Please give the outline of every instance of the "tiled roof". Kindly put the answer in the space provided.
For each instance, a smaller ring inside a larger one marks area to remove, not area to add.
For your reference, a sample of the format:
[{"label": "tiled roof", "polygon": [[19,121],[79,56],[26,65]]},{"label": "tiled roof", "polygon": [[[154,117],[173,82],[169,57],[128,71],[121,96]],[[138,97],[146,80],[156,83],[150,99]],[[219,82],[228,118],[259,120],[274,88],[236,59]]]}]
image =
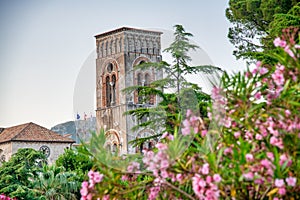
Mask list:
[{"label": "tiled roof", "polygon": [[53,142],[68,143],[72,143],[76,142],[69,138],[65,137],[62,136],[46,128],[31,122],[29,123],[23,124],[7,128],[4,129],[0,134],[0,143],[2,143],[12,141],[22,141],[41,142]]}]

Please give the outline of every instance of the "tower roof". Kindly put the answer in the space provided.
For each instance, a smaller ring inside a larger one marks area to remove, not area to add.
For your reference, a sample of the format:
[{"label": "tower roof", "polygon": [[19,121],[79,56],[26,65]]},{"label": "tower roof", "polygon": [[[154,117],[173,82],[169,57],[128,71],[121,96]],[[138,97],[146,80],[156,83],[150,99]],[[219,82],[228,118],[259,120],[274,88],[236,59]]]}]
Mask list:
[{"label": "tower roof", "polygon": [[68,143],[72,143],[76,142],[69,138],[65,137],[62,136],[46,128],[31,122],[29,123],[23,124],[7,128],[4,129],[0,134],[0,144],[5,142],[16,141],[37,142],[51,142]]},{"label": "tower roof", "polygon": [[151,33],[159,35],[163,34],[163,32],[158,31],[154,31],[150,30],[140,29],[128,27],[123,27],[119,28],[109,31],[93,36],[96,38],[104,37],[110,35],[120,32],[131,31],[143,33]]}]

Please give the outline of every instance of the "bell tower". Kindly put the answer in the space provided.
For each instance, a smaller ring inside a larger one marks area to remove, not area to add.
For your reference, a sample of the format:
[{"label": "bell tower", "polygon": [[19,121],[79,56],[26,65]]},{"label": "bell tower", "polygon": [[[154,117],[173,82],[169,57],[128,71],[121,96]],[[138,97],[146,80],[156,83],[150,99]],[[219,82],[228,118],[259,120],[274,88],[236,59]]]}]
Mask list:
[{"label": "bell tower", "polygon": [[[144,135],[151,134],[151,130],[140,130],[132,133],[131,128],[136,125],[137,120],[130,116],[122,114],[131,109],[144,105],[137,92],[130,94],[123,93],[122,90],[130,86],[139,85],[146,85],[157,79],[161,79],[163,75],[162,71],[156,71],[155,69],[141,70],[134,70],[134,66],[144,62],[161,62],[161,32],[145,30],[126,27],[122,27],[111,31],[100,34],[95,36],[96,40],[97,53],[96,64],[96,98],[97,104],[96,115],[98,132],[102,127],[106,132],[106,148],[114,152],[119,152],[119,154],[135,153],[137,150],[130,146],[128,142]],[[158,101],[157,97],[154,97],[146,104],[153,107]]]}]

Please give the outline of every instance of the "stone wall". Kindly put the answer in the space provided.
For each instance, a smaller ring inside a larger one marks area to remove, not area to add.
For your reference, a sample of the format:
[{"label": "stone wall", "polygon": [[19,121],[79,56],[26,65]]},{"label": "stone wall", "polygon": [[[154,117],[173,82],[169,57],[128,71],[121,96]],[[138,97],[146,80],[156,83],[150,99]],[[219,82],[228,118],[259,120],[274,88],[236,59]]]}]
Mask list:
[{"label": "stone wall", "polygon": [[54,164],[56,159],[62,154],[64,153],[64,149],[66,148],[70,148],[71,146],[71,144],[65,143],[55,143],[37,142],[12,142],[12,154],[16,153],[17,152],[19,148],[31,148],[39,151],[42,146],[46,146],[49,147],[50,151],[50,154],[48,158],[47,157],[49,165],[50,164]]},{"label": "stone wall", "polygon": [[[163,78],[162,71],[158,71],[151,69],[144,71],[133,70],[135,65],[139,65],[141,61],[150,62],[161,62],[161,49],[160,32],[150,31],[138,29],[126,28],[122,28],[96,36],[97,55],[96,64],[96,78],[97,108],[96,112],[97,122],[97,129],[104,128],[108,131],[112,130],[122,139],[121,150],[122,153],[133,153],[137,151],[128,144],[129,141],[136,139],[138,133],[134,133],[131,131],[132,127],[136,125],[137,121],[134,117],[128,115],[124,116],[123,113],[135,107],[139,103],[137,93],[126,94],[121,91],[124,89],[131,86],[137,85],[137,76],[140,74],[143,80],[147,76],[151,82],[152,81]],[[106,92],[108,87],[110,87],[106,80],[110,80],[114,73],[117,78],[116,83],[116,95],[114,103],[115,104],[107,105],[110,97]],[[157,97],[153,97],[150,103],[155,105],[158,101]],[[109,66],[113,66],[112,70],[107,70]]]},{"label": "stone wall", "polygon": [[12,154],[12,146],[10,142],[6,142],[8,143],[4,143],[0,144],[0,165],[1,163],[1,162],[6,161],[8,161]]}]

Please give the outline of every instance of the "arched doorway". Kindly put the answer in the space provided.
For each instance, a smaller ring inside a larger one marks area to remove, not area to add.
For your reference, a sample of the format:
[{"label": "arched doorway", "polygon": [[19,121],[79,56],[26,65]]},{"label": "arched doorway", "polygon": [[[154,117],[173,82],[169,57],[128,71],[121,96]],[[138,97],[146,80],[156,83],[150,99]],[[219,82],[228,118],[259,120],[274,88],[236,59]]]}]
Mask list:
[{"label": "arched doorway", "polygon": [[121,151],[121,149],[120,137],[119,133],[115,130],[110,130],[105,133],[106,138],[105,147],[106,149],[114,154],[119,154]]}]

